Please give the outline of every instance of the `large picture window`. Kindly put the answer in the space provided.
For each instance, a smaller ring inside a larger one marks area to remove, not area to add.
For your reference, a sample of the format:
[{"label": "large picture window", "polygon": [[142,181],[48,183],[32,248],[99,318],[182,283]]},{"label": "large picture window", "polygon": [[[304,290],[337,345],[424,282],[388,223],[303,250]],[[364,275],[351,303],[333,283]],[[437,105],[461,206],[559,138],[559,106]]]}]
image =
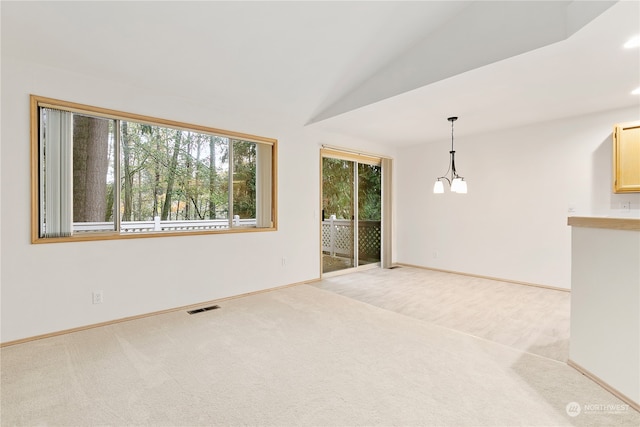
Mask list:
[{"label": "large picture window", "polygon": [[31,96],[32,130],[32,242],[89,240],[217,232],[272,230],[276,228],[276,140],[98,108],[45,98]]}]

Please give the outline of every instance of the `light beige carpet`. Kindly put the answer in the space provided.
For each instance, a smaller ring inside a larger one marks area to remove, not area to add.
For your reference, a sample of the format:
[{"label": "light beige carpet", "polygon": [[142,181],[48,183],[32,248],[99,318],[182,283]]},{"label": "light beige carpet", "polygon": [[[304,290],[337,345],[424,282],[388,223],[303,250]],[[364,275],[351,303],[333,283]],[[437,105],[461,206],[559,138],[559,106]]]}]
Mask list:
[{"label": "light beige carpet", "polygon": [[561,291],[410,267],[401,267],[392,269],[375,269],[324,279],[315,286],[382,308],[509,346],[518,349],[565,362],[568,358],[570,322],[570,293]]},{"label": "light beige carpet", "polygon": [[632,410],[586,413],[570,418],[565,410],[568,403],[621,405],[620,401],[565,364],[463,334],[306,285],[294,287],[224,302],[220,309],[193,315],[176,312],[14,346],[1,349],[1,424],[73,426],[108,425],[237,426],[241,425],[316,426],[404,425],[409,426],[570,426],[639,426],[640,415]]}]

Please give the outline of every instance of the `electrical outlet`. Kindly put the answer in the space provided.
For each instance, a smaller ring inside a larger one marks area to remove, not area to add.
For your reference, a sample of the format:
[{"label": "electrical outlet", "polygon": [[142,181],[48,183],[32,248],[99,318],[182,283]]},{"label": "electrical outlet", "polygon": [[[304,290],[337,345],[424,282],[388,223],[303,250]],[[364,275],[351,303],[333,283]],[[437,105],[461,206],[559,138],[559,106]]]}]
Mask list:
[{"label": "electrical outlet", "polygon": [[101,290],[96,290],[98,291],[93,291],[92,296],[92,300],[93,304],[102,304],[103,302],[103,291]]},{"label": "electrical outlet", "polygon": [[622,209],[625,210],[630,210],[631,208],[631,202],[629,201],[625,202],[622,202],[621,205]]}]

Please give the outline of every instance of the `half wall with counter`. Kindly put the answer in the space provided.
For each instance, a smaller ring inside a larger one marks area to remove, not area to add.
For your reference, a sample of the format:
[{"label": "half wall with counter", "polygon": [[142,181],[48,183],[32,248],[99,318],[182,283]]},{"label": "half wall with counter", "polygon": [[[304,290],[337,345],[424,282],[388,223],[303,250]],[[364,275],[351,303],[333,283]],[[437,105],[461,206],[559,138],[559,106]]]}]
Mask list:
[{"label": "half wall with counter", "polygon": [[570,352],[568,364],[592,378],[634,408],[640,411],[640,219],[633,218],[577,217],[569,217],[568,223],[572,228],[571,328],[570,333]]}]

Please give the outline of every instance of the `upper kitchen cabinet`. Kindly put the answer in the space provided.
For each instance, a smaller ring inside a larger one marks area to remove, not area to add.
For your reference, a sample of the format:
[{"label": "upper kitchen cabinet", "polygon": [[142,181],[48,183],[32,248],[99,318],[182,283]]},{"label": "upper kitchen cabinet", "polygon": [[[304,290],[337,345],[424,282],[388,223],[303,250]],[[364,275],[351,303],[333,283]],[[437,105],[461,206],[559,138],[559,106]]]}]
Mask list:
[{"label": "upper kitchen cabinet", "polygon": [[614,125],[613,138],[613,189],[614,193],[621,193],[640,192],[640,121],[624,123]]}]

